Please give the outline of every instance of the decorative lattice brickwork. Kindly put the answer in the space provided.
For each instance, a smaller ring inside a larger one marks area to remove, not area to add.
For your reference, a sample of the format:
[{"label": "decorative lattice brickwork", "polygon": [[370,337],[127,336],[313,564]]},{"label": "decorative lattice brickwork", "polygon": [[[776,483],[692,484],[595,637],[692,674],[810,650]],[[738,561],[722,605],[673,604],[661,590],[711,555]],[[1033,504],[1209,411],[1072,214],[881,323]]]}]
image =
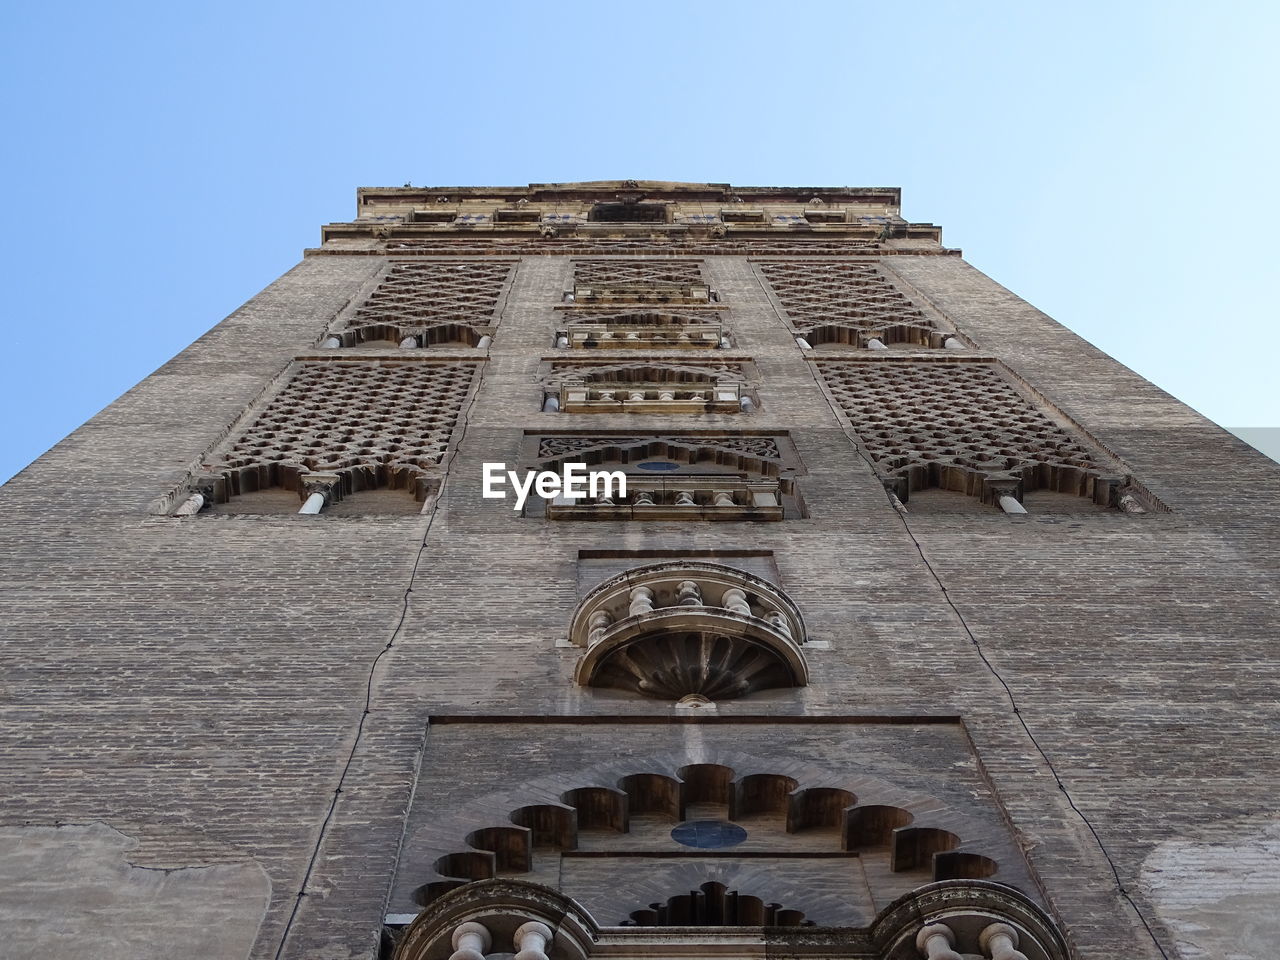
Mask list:
[{"label": "decorative lattice brickwork", "polygon": [[822,255],[844,256],[874,251],[878,255],[892,255],[899,252],[892,248],[882,248],[876,241],[852,238],[802,237],[730,237],[715,239],[679,241],[655,241],[649,238],[505,237],[433,237],[418,239],[393,239],[387,241],[387,252],[423,255],[442,255],[540,254],[553,253],[580,255],[600,254],[609,255],[624,252],[655,254],[674,253],[697,256],[716,255],[750,255],[754,254],[799,256]]},{"label": "decorative lattice brickwork", "polygon": [[592,260],[594,261],[574,261],[574,283],[586,286],[603,286],[645,284],[699,285],[704,283],[700,262],[693,260]]},{"label": "decorative lattice brickwork", "polygon": [[900,344],[940,347],[946,334],[899,292],[874,264],[854,262],[764,261],[758,265],[794,327],[815,345],[826,342],[839,342],[865,346],[870,339],[877,338],[887,345]]},{"label": "decorative lattice brickwork", "polygon": [[682,309],[667,311],[646,310],[642,307],[603,309],[581,308],[562,312],[556,319],[565,326],[584,325],[618,327],[631,326],[642,327],[719,325],[725,313],[721,310],[712,309],[694,310]]},{"label": "decorative lattice brickwork", "polygon": [[440,465],[477,366],[469,362],[405,361],[401,362],[309,361],[298,364],[296,373],[245,429],[228,440],[207,467],[222,471],[276,469],[275,482],[285,486],[285,473],[338,473],[354,469],[420,474]]},{"label": "decorative lattice brickwork", "polygon": [[1107,503],[1102,477],[1119,474],[1119,466],[1046,416],[1023,397],[990,361],[821,360],[816,363],[826,383],[884,477],[900,481],[900,495],[932,487],[963,491],[990,501],[992,481],[1017,481],[1028,490],[1046,489],[1088,496]]},{"label": "decorative lattice brickwork", "polygon": [[783,458],[776,441],[770,437],[738,436],[691,437],[687,436],[639,437],[542,437],[538,447],[537,456],[539,460],[553,460],[571,455],[581,456],[588,453],[615,453],[624,457],[627,451],[640,447],[639,459],[654,455],[649,448],[668,444],[672,446],[700,452],[703,458],[712,459],[716,453],[729,454],[735,468],[741,465],[735,460],[740,454],[766,461],[780,462]]},{"label": "decorative lattice brickwork", "polygon": [[355,341],[390,339],[399,340],[407,336],[422,336],[427,343],[460,340],[474,345],[481,335],[477,329],[492,323],[499,300],[515,265],[509,262],[475,260],[464,263],[445,261],[411,261],[394,263],[385,278],[347,321],[346,330],[353,334]]},{"label": "decorative lattice brickwork", "polygon": [[742,380],[746,377],[743,364],[738,362],[704,363],[684,363],[677,361],[642,360],[633,362],[616,363],[552,361],[550,380],[555,382],[567,378],[577,378],[589,383],[712,383],[730,379]]}]

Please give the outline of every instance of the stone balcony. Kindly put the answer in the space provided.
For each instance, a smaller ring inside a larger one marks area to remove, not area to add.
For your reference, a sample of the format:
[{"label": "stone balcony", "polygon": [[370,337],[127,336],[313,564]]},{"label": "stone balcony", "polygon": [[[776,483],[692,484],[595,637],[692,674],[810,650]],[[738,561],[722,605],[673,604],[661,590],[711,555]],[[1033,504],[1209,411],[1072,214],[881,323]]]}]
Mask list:
[{"label": "stone balcony", "polygon": [[569,642],[586,650],[574,673],[579,685],[620,689],[670,701],[696,697],[714,701],[734,699],[759,690],[807,685],[808,669],[801,649],[806,640],[805,625],[798,610],[779,588],[764,579],[714,563],[682,561],[639,567],[600,584],[581,602],[572,619]]},{"label": "stone balcony", "polygon": [[572,349],[715,349],[720,347],[725,334],[723,325],[717,322],[706,322],[695,324],[672,324],[655,322],[651,324],[632,323],[626,324],[594,323],[577,323],[558,333],[556,342]]},{"label": "stone balcony", "polygon": [[742,409],[743,385],[740,381],[727,379],[706,383],[613,382],[588,382],[582,378],[566,378],[560,382],[559,409],[567,413],[652,413],[671,414],[694,413],[738,413]]},{"label": "stone balcony", "polygon": [[706,305],[718,299],[706,284],[689,284],[642,282],[582,285],[576,283],[573,290],[565,296],[566,302],[580,305],[638,303]]},{"label": "stone balcony", "polygon": [[781,484],[777,479],[745,480],[736,476],[684,476],[663,478],[627,473],[627,495],[576,499],[558,498],[547,504],[547,518],[552,519],[595,520],[741,520],[778,521],[784,518]]}]

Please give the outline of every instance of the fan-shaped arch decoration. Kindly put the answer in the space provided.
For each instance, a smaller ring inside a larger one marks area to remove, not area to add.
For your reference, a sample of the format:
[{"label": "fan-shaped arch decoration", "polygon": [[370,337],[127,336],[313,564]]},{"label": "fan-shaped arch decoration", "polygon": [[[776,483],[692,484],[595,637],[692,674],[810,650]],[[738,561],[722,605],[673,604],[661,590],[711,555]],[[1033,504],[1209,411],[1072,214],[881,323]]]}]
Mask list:
[{"label": "fan-shaped arch decoration", "polygon": [[698,889],[675,895],[660,903],[654,903],[632,912],[623,926],[746,926],[785,927],[814,926],[813,921],[806,921],[802,911],[789,909],[778,903],[767,903],[758,897],[730,889],[724,884],[711,881],[701,884]]},{"label": "fan-shaped arch decoration", "polygon": [[806,641],[805,625],[798,609],[778,587],[762,578],[719,564],[686,561],[654,564],[630,570],[599,585],[582,600],[571,621],[570,642],[586,650],[574,673],[578,684],[628,690],[652,697],[674,700],[697,694],[712,700],[734,699],[759,690],[806,685],[809,671],[801,649]]}]

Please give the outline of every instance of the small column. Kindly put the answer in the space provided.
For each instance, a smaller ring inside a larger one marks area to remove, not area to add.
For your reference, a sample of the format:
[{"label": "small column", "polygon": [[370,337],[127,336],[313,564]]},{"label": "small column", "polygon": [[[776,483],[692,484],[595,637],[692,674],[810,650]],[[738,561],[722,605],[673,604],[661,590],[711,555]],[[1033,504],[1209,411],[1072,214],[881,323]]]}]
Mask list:
[{"label": "small column", "polygon": [[1137,514],[1142,514],[1147,512],[1145,508],[1133,494],[1127,493],[1120,496],[1118,502],[1118,506],[1123,512]]},{"label": "small column", "polygon": [[604,633],[613,622],[613,618],[607,611],[599,610],[592,614],[588,622],[589,631],[588,636],[588,645],[592,646],[599,642]]},{"label": "small column", "polygon": [[543,408],[543,412],[554,413],[560,411],[560,404],[559,397],[554,395],[547,395],[544,400]]},{"label": "small column", "polygon": [[628,401],[642,401],[646,399],[643,391],[633,390],[628,392]]},{"label": "small column", "polygon": [[713,503],[716,506],[727,506],[731,507],[736,505],[731,493],[727,491],[719,491],[714,494]]},{"label": "small column", "polygon": [[538,921],[528,921],[520,926],[514,933],[514,944],[517,949],[514,960],[548,960],[547,947],[553,938],[553,934],[549,927]]},{"label": "small column", "polygon": [[640,491],[635,496],[633,506],[655,506],[654,494],[650,491]]},{"label": "small column", "polygon": [[563,334],[558,334],[555,338],[554,343],[554,347],[560,349],[567,348],[569,345],[569,338]]},{"label": "small column", "polygon": [[696,502],[692,491],[680,491],[677,495],[675,502],[676,506],[696,506]]},{"label": "small column", "polygon": [[172,514],[181,517],[192,516],[199,512],[205,505],[205,496],[201,493],[197,492],[191,494]]},{"label": "small column", "polygon": [[728,335],[721,335],[718,345],[718,349],[732,349],[732,341]]},{"label": "small column", "polygon": [[1022,504],[1011,494],[1001,494],[998,498],[998,504],[1003,511],[1008,514],[1020,515],[1028,512]]},{"label": "small column", "polygon": [[889,348],[878,338],[870,338],[867,343],[867,348],[873,350],[886,350]]},{"label": "small column", "polygon": [[979,948],[993,960],[1028,960],[1027,956],[1017,949],[1019,942],[1019,935],[1016,929],[1006,923],[995,923],[984,928],[979,935]]},{"label": "small column", "polygon": [[679,583],[677,589],[677,604],[685,606],[703,606],[703,601],[699,585],[695,581],[686,580]]},{"label": "small column", "polygon": [[640,616],[654,611],[654,595],[653,590],[645,586],[636,586],[629,592],[629,616]]},{"label": "small column", "polygon": [[419,347],[419,342],[416,336],[405,336],[399,343],[399,347],[402,349],[414,349]]},{"label": "small column", "polygon": [[339,476],[335,474],[306,474],[299,479],[307,498],[298,513],[304,515],[317,515],[331,502],[333,489],[340,480]]},{"label": "small column", "polygon": [[745,591],[740,588],[734,587],[726,590],[722,597],[721,605],[730,611],[745,616],[751,616],[751,609],[746,599]]},{"label": "small column", "polygon": [[785,615],[779,611],[775,611],[768,613],[765,619],[790,640],[792,636],[789,624]]},{"label": "small column", "polygon": [[966,349],[965,344],[953,335],[945,339],[942,346],[947,349],[960,350]]},{"label": "small column", "polygon": [[477,349],[485,350],[488,349],[492,342],[492,337],[488,335],[482,335],[477,343]]},{"label": "small column", "polygon": [[809,341],[803,337],[798,336],[795,338],[798,346],[803,350],[811,350],[812,347]]},{"label": "small column", "polygon": [[661,401],[674,401],[674,391],[670,390],[660,390],[658,399]]},{"label": "small column", "polygon": [[745,413],[750,414],[754,412],[756,408],[754,401],[748,396],[742,396],[739,401],[740,409]]},{"label": "small column", "polygon": [[929,960],[964,960],[953,948],[956,940],[954,932],[944,924],[938,923],[923,927],[919,932],[916,939],[916,944],[921,956]]},{"label": "small column", "polygon": [[1005,513],[1015,515],[1027,514],[1027,511],[1021,502],[1018,495],[1022,484],[1017,479],[999,478],[993,481],[989,480],[987,486],[993,500]]},{"label": "small column", "polygon": [[484,960],[486,952],[492,948],[492,937],[487,928],[481,924],[473,921],[461,923],[454,931],[451,940],[454,950],[448,960]]},{"label": "small column", "polygon": [[326,338],[321,342],[320,347],[327,349],[335,349],[341,347],[341,340],[335,336],[331,336]]}]

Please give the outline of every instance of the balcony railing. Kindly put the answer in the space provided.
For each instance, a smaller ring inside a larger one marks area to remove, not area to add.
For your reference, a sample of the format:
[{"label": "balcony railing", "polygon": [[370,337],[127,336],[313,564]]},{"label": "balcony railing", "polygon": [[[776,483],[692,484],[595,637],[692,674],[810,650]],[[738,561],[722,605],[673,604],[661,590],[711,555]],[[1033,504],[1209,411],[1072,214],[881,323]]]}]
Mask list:
[{"label": "balcony railing", "polygon": [[702,384],[684,384],[604,382],[589,383],[579,377],[561,381],[559,396],[559,408],[568,413],[619,412],[634,413],[697,413],[702,412],[735,413],[740,411],[743,392],[740,381],[720,381]]},{"label": "balcony railing", "polygon": [[780,483],[777,479],[745,480],[737,477],[685,476],[656,479],[649,476],[627,474],[627,495],[575,499],[557,498],[546,506],[549,519],[634,520],[746,520],[779,521],[784,517]]},{"label": "balcony railing", "polygon": [[760,689],[806,685],[808,673],[801,647],[806,639],[804,622],[794,604],[772,583],[739,570],[711,563],[684,561],[640,567],[601,584],[586,597],[574,613],[569,640],[586,651],[576,670],[576,681],[583,685],[629,689],[649,696],[676,699],[697,694],[712,700],[729,699]]}]

